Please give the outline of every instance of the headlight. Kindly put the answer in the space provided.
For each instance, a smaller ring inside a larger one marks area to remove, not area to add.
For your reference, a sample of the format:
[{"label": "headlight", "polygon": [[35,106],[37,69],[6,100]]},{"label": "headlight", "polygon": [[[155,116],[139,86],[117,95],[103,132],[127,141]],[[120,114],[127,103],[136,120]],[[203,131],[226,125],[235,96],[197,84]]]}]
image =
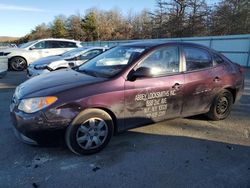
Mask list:
[{"label": "headlight", "polygon": [[46,97],[41,97],[25,99],[21,100],[20,105],[19,103],[18,109],[27,113],[33,113],[45,108],[46,107],[56,102],[57,101],[57,97],[53,96],[48,96]]},{"label": "headlight", "polygon": [[11,53],[9,52],[0,52],[0,56],[6,56]]},{"label": "headlight", "polygon": [[41,69],[46,69],[47,68],[47,64],[43,64],[39,65],[35,65],[34,68],[38,70]]}]

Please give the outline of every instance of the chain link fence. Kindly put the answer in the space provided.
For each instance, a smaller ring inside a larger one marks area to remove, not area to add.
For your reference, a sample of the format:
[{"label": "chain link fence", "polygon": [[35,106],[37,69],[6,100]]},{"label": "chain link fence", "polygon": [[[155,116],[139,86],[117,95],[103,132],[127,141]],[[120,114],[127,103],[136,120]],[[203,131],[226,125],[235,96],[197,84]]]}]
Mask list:
[{"label": "chain link fence", "polygon": [[114,46],[125,43],[137,42],[146,41],[175,41],[190,42],[200,44],[209,47],[218,51],[223,54],[234,62],[246,67],[250,67],[250,34],[245,34],[247,35],[240,35],[218,36],[199,37],[181,38],[171,38],[155,39],[133,40],[128,40],[106,41],[101,41],[83,42],[82,45],[87,46],[107,46],[109,47]]}]

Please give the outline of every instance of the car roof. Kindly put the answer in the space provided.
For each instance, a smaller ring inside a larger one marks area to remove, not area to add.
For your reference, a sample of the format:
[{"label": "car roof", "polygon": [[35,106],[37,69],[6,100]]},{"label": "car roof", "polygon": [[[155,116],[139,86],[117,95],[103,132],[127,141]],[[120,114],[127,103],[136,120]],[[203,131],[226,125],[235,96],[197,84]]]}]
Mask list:
[{"label": "car roof", "polygon": [[97,46],[83,46],[78,48],[85,49],[105,49],[105,47]]},{"label": "car roof", "polygon": [[71,42],[80,43],[80,41],[78,41],[71,39],[57,38],[47,38],[43,39],[40,39],[35,41],[45,41],[49,40],[60,41],[67,41]]},{"label": "car roof", "polygon": [[148,41],[138,42],[134,42],[123,44],[120,45],[123,46],[138,47],[147,48],[151,48],[160,46],[165,45],[188,45],[196,47],[200,47],[204,48],[209,49],[209,48],[203,45],[198,44],[194,43],[187,42],[171,41],[164,41],[161,40],[157,41]]}]

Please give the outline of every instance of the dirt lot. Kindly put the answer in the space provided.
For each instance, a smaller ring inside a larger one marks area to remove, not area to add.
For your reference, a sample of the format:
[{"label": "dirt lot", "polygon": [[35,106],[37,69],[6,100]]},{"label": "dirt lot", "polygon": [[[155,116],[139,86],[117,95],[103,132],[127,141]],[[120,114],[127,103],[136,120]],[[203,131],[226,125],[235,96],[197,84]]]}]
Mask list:
[{"label": "dirt lot", "polygon": [[234,107],[231,115],[227,120],[215,122],[208,121],[202,117],[179,119],[172,120],[135,129],[128,131],[113,138],[107,148],[95,155],[79,157],[70,152],[65,146],[43,147],[33,147],[22,143],[15,138],[12,129],[9,114],[9,102],[16,86],[26,79],[24,72],[9,72],[6,77],[0,80],[0,187],[104,187],[200,187],[246,187],[250,188],[250,70],[246,70],[246,83],[244,96],[241,99]]}]

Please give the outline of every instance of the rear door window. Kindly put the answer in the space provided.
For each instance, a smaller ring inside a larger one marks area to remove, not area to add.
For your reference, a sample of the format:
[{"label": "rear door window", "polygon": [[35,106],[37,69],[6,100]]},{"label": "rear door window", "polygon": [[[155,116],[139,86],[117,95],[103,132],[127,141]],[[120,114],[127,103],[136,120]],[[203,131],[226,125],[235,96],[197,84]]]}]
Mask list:
[{"label": "rear door window", "polygon": [[75,45],[77,44],[73,42],[61,41],[46,41],[47,45],[46,44],[47,48],[73,48],[78,47]]},{"label": "rear door window", "polygon": [[64,41],[65,42],[62,42],[64,47],[67,48],[76,48],[77,47],[76,43],[72,42],[68,42]]},{"label": "rear door window", "polygon": [[224,63],[224,60],[218,55],[214,53],[213,56],[214,64],[216,65]]},{"label": "rear door window", "polygon": [[190,47],[184,47],[184,54],[186,61],[186,70],[189,71],[198,70],[208,68],[213,66],[213,62],[211,57],[208,51],[205,50],[200,48]]}]

